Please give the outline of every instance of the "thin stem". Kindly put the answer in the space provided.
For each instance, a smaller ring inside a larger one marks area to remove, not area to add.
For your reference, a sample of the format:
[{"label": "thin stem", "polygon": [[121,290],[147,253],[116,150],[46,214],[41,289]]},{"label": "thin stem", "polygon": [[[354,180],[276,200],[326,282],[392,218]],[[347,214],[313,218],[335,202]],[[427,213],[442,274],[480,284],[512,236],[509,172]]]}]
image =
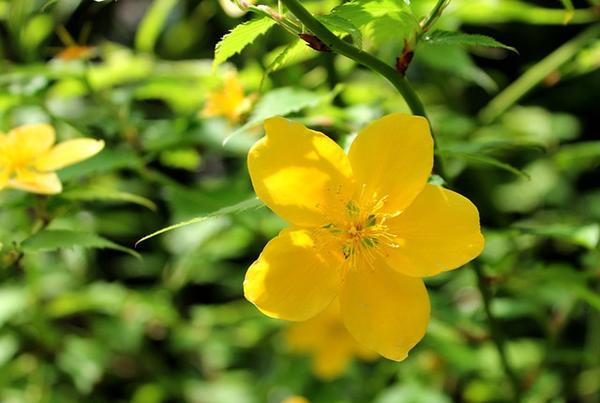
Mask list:
[{"label": "thin stem", "polygon": [[282,2],[308,29],[330,48],[336,52],[345,56],[367,67],[383,76],[398,90],[405,100],[413,114],[426,117],[425,108],[416,93],[409,84],[404,77],[397,73],[392,67],[376,57],[366,52],[339,38],[319,21],[297,0],[282,0]]},{"label": "thin stem", "polygon": [[423,32],[427,32],[439,18],[445,9],[449,4],[451,0],[438,0],[438,1],[432,10],[429,14],[421,23],[421,28]]},{"label": "thin stem", "polygon": [[493,296],[492,291],[484,276],[482,269],[476,261],[474,268],[477,278],[478,287],[482,296],[484,310],[486,314],[490,330],[490,334],[493,342],[498,352],[502,366],[506,375],[512,386],[513,392],[514,402],[521,402],[521,388],[519,380],[509,363],[506,350],[506,343],[504,334],[491,310],[491,304]]},{"label": "thin stem", "polygon": [[593,39],[597,38],[600,34],[600,24],[595,24],[558,48],[553,52],[534,65],[515,81],[489,102],[489,104],[480,111],[480,118],[484,123],[488,123],[492,122],[517,102],[550,74],[566,63],[572,60],[575,55]]}]

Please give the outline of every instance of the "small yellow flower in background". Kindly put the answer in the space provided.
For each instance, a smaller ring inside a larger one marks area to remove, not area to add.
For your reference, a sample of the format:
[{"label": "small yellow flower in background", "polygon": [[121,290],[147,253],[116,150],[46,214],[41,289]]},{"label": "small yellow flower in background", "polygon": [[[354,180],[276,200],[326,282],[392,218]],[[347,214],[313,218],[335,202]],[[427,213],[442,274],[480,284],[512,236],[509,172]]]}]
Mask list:
[{"label": "small yellow flower in background", "polygon": [[303,322],[295,323],[287,330],[286,337],[287,343],[293,350],[312,354],[313,370],[318,377],[328,380],[335,378],[343,374],[352,358],[356,357],[366,360],[371,360],[377,358],[377,353],[365,348],[354,339],[346,329],[342,321],[339,304],[337,300],[329,305],[326,309],[313,318]]},{"label": "small yellow flower in background", "polygon": [[18,127],[13,129],[7,134],[0,133],[0,190],[4,188],[12,188],[40,194],[54,194],[62,192],[62,185],[55,171],[88,158],[100,152],[104,146],[104,141],[86,138],[71,139],[55,145],[55,132],[52,126],[45,124],[32,124]]},{"label": "small yellow flower in background", "polygon": [[89,59],[95,56],[97,50],[94,46],[73,45],[65,48],[58,52],[55,57],[62,60],[66,61],[77,60],[82,60]]},{"label": "small yellow flower in background", "polygon": [[266,135],[253,146],[248,155],[248,167],[256,195],[278,215],[291,224],[267,244],[259,257],[248,270],[244,283],[244,296],[268,316],[293,321],[305,321],[322,312],[335,298],[339,298],[342,319],[348,331],[363,346],[393,360],[403,360],[425,334],[430,314],[430,303],[422,278],[462,266],[480,254],[484,245],[477,208],[466,198],[452,191],[426,183],[433,166],[433,142],[426,119],[395,112],[374,122],[358,133],[347,155],[334,141],[322,134],[280,117],[272,118],[265,122]]},{"label": "small yellow flower in background", "polygon": [[282,401],[281,403],[310,403],[309,400],[301,396],[290,396]]},{"label": "small yellow flower in background", "polygon": [[252,101],[251,97],[245,97],[242,86],[238,79],[236,74],[231,73],[225,76],[224,80],[224,84],[222,88],[208,94],[205,106],[202,112],[202,116],[209,117],[214,117],[221,116],[226,118],[230,123],[234,124],[239,122],[243,114],[248,111],[251,105]]}]

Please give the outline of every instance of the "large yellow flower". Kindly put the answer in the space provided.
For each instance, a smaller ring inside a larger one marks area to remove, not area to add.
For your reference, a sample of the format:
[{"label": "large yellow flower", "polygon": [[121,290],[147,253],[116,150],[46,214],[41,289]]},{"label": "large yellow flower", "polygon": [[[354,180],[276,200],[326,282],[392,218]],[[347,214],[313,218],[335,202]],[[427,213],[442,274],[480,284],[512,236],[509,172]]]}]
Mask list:
[{"label": "large yellow flower", "polygon": [[287,343],[295,351],[308,353],[312,354],[313,371],[319,377],[325,379],[333,379],[342,374],[353,357],[369,360],[376,358],[377,354],[373,351],[366,349],[353,338],[346,329],[341,319],[339,303],[335,300],[326,309],[313,318],[304,322],[294,323],[288,330],[286,334]]},{"label": "large yellow flower", "polygon": [[478,210],[469,200],[452,191],[426,183],[433,165],[433,142],[426,119],[395,112],[375,121],[358,134],[347,155],[334,141],[322,134],[280,117],[265,121],[266,136],[254,145],[248,155],[249,172],[258,197],[277,214],[292,225],[269,242],[247,272],[244,284],[245,297],[268,316],[295,321],[304,321],[317,315],[338,296],[344,325],[359,343],[389,359],[402,360],[425,334],[430,314],[430,304],[422,278],[459,267],[479,255],[484,243],[480,230]]},{"label": "large yellow flower", "polygon": [[52,126],[45,124],[33,124],[18,127],[12,130],[7,134],[0,133],[0,189],[7,187],[43,194],[55,194],[61,192],[62,185],[55,171],[97,154],[104,146],[104,141],[85,138],[69,140],[55,145],[55,132]]}]

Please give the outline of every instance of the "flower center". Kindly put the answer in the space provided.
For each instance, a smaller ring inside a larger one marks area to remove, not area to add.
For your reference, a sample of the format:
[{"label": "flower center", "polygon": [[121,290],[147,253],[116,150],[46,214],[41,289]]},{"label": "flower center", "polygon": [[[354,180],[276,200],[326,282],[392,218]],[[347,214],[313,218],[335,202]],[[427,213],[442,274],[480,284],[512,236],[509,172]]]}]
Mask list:
[{"label": "flower center", "polygon": [[347,264],[351,267],[356,267],[358,263],[363,263],[372,268],[375,257],[384,253],[382,246],[397,247],[394,235],[390,233],[386,224],[387,215],[377,213],[382,203],[376,203],[371,205],[367,205],[367,208],[360,208],[357,203],[351,200],[346,205],[346,220],[340,224],[329,224],[323,227],[340,241],[341,247],[341,252]]}]

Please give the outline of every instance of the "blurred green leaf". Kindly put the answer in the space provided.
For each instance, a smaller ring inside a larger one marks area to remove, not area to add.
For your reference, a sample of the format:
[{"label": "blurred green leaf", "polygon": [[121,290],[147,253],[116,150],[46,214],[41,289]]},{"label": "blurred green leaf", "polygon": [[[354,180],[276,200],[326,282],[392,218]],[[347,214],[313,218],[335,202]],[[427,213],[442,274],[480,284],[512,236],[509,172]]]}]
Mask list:
[{"label": "blurred green leaf", "polygon": [[262,96],[256,104],[250,117],[244,125],[226,137],[223,142],[225,144],[234,136],[251,128],[263,123],[265,119],[276,116],[285,116],[302,110],[309,107],[314,107],[325,100],[331,97],[332,94],[321,94],[302,89],[287,87],[281,87],[268,92]]},{"label": "blurred green leaf", "polygon": [[86,248],[112,249],[127,253],[138,258],[142,258],[138,253],[128,248],[124,247],[93,233],[65,230],[58,230],[46,229],[32,236],[21,243],[22,249],[26,252],[35,252],[52,251],[63,248],[70,248],[76,246]]},{"label": "blurred green leaf", "polygon": [[6,286],[1,288],[0,289],[0,328],[16,314],[24,311],[28,304],[28,298],[26,290],[13,286]]},{"label": "blurred green leaf", "polygon": [[116,190],[111,188],[97,187],[87,187],[83,188],[70,189],[60,194],[60,197],[71,200],[92,201],[101,201],[124,202],[137,204],[153,211],[157,209],[156,204],[150,200],[144,197],[127,192]]},{"label": "blurred green leaf", "polygon": [[223,63],[236,54],[240,52],[257,38],[266,33],[269,29],[275,25],[275,21],[266,17],[262,17],[241,24],[235,27],[218,42],[215,48],[213,67],[214,68]]},{"label": "blurred green leaf", "polygon": [[156,0],[153,1],[139,26],[135,39],[135,46],[138,51],[147,52],[152,52],[154,48],[159,35],[168,17],[172,10],[177,4],[179,0]]},{"label": "blurred green leaf", "polygon": [[449,45],[472,46],[480,46],[497,48],[501,48],[518,53],[515,48],[501,43],[489,36],[477,34],[470,34],[459,32],[455,32],[436,30],[426,35],[424,39],[427,43],[437,45]]}]

